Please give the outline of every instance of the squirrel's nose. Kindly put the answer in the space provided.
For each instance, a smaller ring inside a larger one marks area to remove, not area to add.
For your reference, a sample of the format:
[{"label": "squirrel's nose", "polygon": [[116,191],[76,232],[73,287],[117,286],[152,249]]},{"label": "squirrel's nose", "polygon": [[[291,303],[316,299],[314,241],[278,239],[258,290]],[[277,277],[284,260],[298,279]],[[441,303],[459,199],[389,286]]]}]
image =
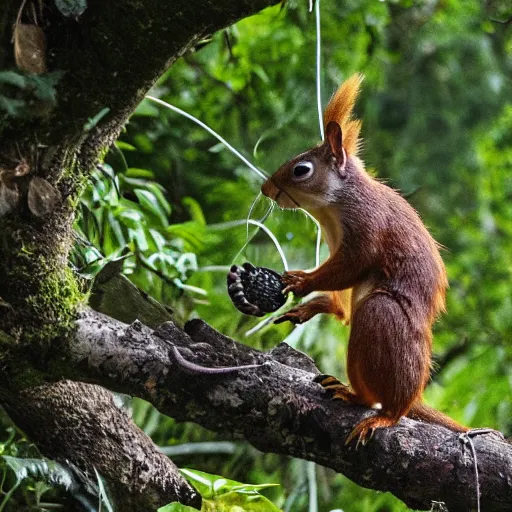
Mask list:
[{"label": "squirrel's nose", "polygon": [[271,199],[276,200],[279,192],[279,190],[269,178],[263,185],[261,189],[261,191],[265,196],[270,198]]}]

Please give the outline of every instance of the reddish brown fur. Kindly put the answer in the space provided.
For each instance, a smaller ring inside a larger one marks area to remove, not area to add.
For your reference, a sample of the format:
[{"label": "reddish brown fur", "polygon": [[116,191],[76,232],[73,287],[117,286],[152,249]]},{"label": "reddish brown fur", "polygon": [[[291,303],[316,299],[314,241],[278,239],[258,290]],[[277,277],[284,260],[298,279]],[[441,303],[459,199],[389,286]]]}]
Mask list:
[{"label": "reddish brown fur", "polygon": [[[340,128],[354,122],[351,118],[351,110],[361,79],[357,77],[350,80],[350,87],[342,86],[339,91],[350,90],[351,94],[345,103],[338,93],[334,98],[337,108],[326,109],[327,142],[296,157],[283,165],[262,187],[262,192],[285,208],[301,207],[311,212],[321,223],[331,254],[327,261],[312,272],[293,271],[284,274],[288,290],[301,297],[315,291],[331,292],[295,308],[280,320],[305,321],[318,313],[332,313],[352,323],[348,349],[347,370],[352,392],[345,387],[336,393],[341,398],[370,406],[380,403],[382,407],[376,415],[357,424],[349,438],[364,439],[369,432],[376,428],[394,425],[405,415],[443,425],[455,431],[468,430],[449,418],[421,403],[421,396],[429,377],[431,363],[432,325],[436,317],[444,308],[444,300],[447,283],[445,269],[436,244],[414,209],[394,190],[370,177],[365,171],[363,163],[354,154],[360,125],[352,124],[350,144],[346,147]],[[296,177],[294,167],[299,163],[310,162],[314,170],[310,176]],[[352,289],[351,305],[341,291]],[[337,111],[335,123],[330,118]]]},{"label": "reddish brown fur", "polygon": [[352,118],[352,113],[354,105],[358,95],[363,78],[363,74],[355,74],[343,83],[334,94],[331,99],[324,112],[324,127],[325,129],[330,121],[337,122],[341,127],[343,134],[343,140],[345,149],[349,155],[356,155],[359,147],[359,136],[361,125],[360,121]]}]

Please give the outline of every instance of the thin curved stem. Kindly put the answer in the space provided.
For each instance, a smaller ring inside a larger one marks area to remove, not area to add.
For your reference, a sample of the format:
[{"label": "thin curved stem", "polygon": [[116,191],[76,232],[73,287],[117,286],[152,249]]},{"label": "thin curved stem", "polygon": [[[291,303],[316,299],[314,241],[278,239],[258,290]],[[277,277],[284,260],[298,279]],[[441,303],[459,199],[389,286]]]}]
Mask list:
[{"label": "thin curved stem", "polygon": [[266,174],[255,166],[237,150],[232,146],[221,136],[206,124],[195,117],[179,108],[153,96],[147,95],[146,98],[155,102],[193,121],[207,131],[216,138],[229,150],[250,168],[257,175],[265,181],[268,177]]}]

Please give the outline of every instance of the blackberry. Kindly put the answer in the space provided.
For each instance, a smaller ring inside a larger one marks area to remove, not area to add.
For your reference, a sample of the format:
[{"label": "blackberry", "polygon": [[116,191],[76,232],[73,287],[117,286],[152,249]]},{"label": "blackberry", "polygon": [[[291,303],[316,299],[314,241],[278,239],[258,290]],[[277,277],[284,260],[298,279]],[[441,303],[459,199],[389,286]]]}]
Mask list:
[{"label": "blackberry", "polygon": [[260,316],[277,310],[286,303],[286,298],[281,291],[284,289],[280,274],[270,269],[263,267],[256,267],[247,262],[241,266],[233,265],[228,273],[227,278],[228,293],[233,303],[238,310],[247,315]]}]

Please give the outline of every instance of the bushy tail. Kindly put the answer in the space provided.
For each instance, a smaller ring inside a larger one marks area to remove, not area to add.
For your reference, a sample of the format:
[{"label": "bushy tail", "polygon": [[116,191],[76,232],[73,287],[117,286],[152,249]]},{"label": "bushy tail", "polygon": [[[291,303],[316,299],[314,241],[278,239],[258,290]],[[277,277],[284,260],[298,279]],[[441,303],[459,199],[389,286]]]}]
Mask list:
[{"label": "bushy tail", "polygon": [[421,402],[416,402],[412,407],[406,416],[412,419],[443,426],[455,432],[466,432],[470,429],[458,423],[454,420],[440,412],[432,408]]}]

